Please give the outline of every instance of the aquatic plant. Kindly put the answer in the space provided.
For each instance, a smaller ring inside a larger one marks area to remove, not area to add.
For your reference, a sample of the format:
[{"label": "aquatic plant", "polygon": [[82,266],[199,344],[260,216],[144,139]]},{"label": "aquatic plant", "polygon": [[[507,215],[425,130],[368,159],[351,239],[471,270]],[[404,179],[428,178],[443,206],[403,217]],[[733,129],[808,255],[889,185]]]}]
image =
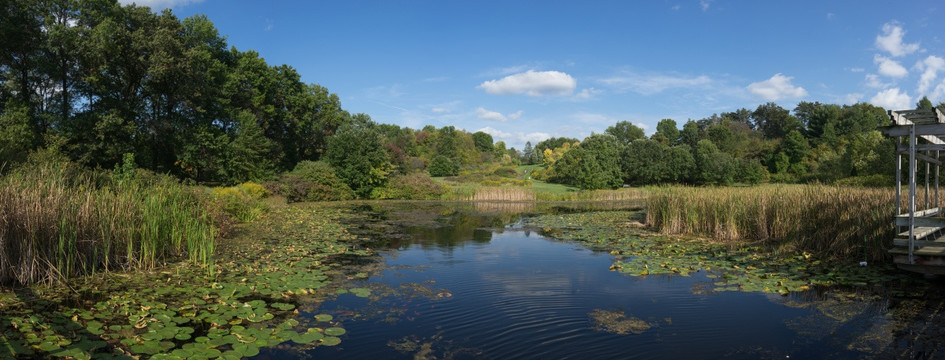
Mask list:
[{"label": "aquatic plant", "polygon": [[883,259],[894,235],[894,190],[890,188],[872,188],[814,185],[785,185],[741,188],[727,187],[687,187],[677,186],[648,188],[646,200],[646,224],[665,234],[705,234],[720,242],[748,241],[757,242],[768,248],[794,252],[806,251],[827,257],[867,260]]},{"label": "aquatic plant", "polygon": [[48,162],[23,166],[0,179],[0,283],[28,284],[54,281],[74,276],[112,270],[150,269],[163,263],[171,257],[186,256],[195,263],[209,263],[214,247],[215,229],[197,194],[168,177],[145,172],[114,178],[109,173],[88,171],[68,162]]},{"label": "aquatic plant", "polygon": [[231,187],[215,187],[210,190],[210,198],[214,201],[218,202],[224,212],[242,222],[248,222],[253,220],[264,214],[268,211],[267,205],[261,200],[270,194],[262,185],[250,182]]}]

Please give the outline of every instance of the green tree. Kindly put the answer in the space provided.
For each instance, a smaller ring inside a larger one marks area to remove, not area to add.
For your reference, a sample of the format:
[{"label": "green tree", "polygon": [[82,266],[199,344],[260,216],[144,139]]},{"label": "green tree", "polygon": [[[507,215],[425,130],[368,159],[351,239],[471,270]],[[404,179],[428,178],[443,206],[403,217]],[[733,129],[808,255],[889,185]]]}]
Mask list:
[{"label": "green tree", "polygon": [[675,121],[667,118],[659,121],[657,125],[657,129],[656,133],[661,134],[668,140],[668,145],[674,145],[678,143],[680,136],[680,132]]},{"label": "green tree", "polygon": [[480,131],[478,131],[472,134],[475,146],[480,152],[490,152],[494,149],[493,142],[493,138],[490,134]]},{"label": "green tree", "polygon": [[782,138],[789,132],[800,128],[800,121],[795,117],[791,115],[789,111],[781,107],[774,103],[770,102],[759,106],[752,114],[752,119],[756,128],[761,131],[764,137],[769,139]]},{"label": "green tree", "polygon": [[530,141],[528,141],[523,149],[522,154],[522,162],[527,165],[535,164],[537,159],[535,155],[535,152]]},{"label": "green tree", "polygon": [[442,155],[436,155],[431,162],[429,168],[429,172],[431,177],[455,176],[459,174],[459,166],[455,162],[448,158]]},{"label": "green tree", "polygon": [[703,137],[699,128],[698,123],[692,120],[688,120],[684,125],[682,130],[680,133],[680,140],[682,144],[685,144],[691,147],[695,147],[700,139],[701,141]]},{"label": "green tree", "polygon": [[613,136],[622,144],[628,144],[633,141],[645,137],[644,130],[627,121],[621,121],[609,127],[604,132]]},{"label": "green tree", "polygon": [[919,100],[916,104],[916,109],[929,110],[935,109],[934,108],[932,102],[929,100],[927,96],[923,96],[923,98]]},{"label": "green tree", "polygon": [[227,157],[227,166],[228,182],[234,184],[249,180],[257,181],[267,179],[273,176],[275,172],[275,165],[269,157],[272,152],[271,148],[275,145],[270,140],[266,138],[253,115],[247,112],[242,112],[237,117],[237,128],[234,139],[230,142]]},{"label": "green tree", "polygon": [[702,140],[697,144],[694,157],[697,165],[696,180],[701,183],[712,185],[727,185],[733,182],[735,178],[737,168],[734,158],[730,155],[721,151],[709,140]]},{"label": "green tree", "polygon": [[622,183],[622,176],[619,163],[619,159],[621,146],[616,137],[608,134],[595,134],[588,137],[578,146],[564,153],[562,157],[554,164],[558,182],[565,183],[585,189],[597,189],[618,188]]},{"label": "green tree", "polygon": [[806,139],[800,133],[798,130],[791,130],[785,137],[782,143],[782,150],[788,157],[791,163],[795,164],[803,162],[808,155],[810,147]]},{"label": "green tree", "polygon": [[343,181],[360,197],[367,197],[375,187],[383,186],[390,171],[390,166],[380,133],[375,129],[375,125],[368,115],[358,114],[350,122],[340,127],[335,135],[329,138],[326,156],[329,163],[334,167],[339,178]]}]

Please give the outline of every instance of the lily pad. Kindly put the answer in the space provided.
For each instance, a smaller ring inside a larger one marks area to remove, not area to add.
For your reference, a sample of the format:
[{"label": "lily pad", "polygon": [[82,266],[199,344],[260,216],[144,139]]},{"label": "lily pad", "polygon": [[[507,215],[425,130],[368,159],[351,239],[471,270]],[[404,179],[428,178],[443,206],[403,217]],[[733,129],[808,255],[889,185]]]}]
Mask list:
[{"label": "lily pad", "polygon": [[333,318],[333,316],[328,314],[318,314],[320,315],[315,315],[314,318],[316,321],[323,322],[328,322],[332,320]]},{"label": "lily pad", "polygon": [[324,330],[324,334],[326,335],[333,336],[338,336],[342,335],[346,333],[346,331],[344,328],[336,327],[331,327]]},{"label": "lily pad", "polygon": [[356,296],[361,297],[368,297],[371,293],[370,289],[364,288],[354,288],[349,290],[350,292]]},{"label": "lily pad", "polygon": [[337,337],[332,336],[328,336],[320,340],[320,345],[329,346],[335,346],[341,343],[341,339]]}]

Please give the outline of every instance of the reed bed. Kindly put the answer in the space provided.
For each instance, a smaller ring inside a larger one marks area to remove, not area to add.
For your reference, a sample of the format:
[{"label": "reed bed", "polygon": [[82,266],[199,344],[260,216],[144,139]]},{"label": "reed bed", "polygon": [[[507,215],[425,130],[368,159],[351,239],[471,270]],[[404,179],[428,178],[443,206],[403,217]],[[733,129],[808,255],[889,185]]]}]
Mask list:
[{"label": "reed bed", "polygon": [[471,197],[466,198],[467,201],[517,201],[524,202],[536,200],[535,193],[531,191],[517,187],[484,187],[475,190]]},{"label": "reed bed", "polygon": [[788,185],[744,188],[702,188],[675,186],[650,188],[646,201],[646,223],[665,234],[706,234],[718,241],[736,243],[740,241],[760,242],[773,249],[799,252],[804,251],[834,258],[873,260],[883,259],[894,235],[895,191],[891,188],[870,188],[815,185]]},{"label": "reed bed", "polygon": [[24,167],[0,179],[0,284],[26,284],[55,282],[69,277],[113,270],[147,270],[161,264],[170,257],[185,256],[195,263],[209,263],[214,249],[215,229],[194,192],[166,177],[152,175],[145,180],[129,179],[118,181],[106,173],[92,173],[69,163],[50,163]]}]

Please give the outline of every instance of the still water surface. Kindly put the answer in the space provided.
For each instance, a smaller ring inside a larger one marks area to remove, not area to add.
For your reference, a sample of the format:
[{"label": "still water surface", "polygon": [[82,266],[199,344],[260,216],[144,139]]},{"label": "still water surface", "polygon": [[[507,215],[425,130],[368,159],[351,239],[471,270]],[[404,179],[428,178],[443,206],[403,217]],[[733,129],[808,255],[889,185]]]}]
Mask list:
[{"label": "still water surface", "polygon": [[[891,358],[917,355],[895,349],[888,299],[858,300],[810,292],[785,296],[757,293],[728,292],[716,293],[704,290],[711,281],[701,272],[688,277],[676,276],[632,277],[608,270],[614,256],[586,249],[575,243],[551,239],[518,227],[520,221],[502,228],[484,228],[444,223],[404,229],[409,236],[391,243],[383,258],[383,267],[365,279],[355,279],[355,285],[372,289],[372,296],[364,299],[346,293],[319,305],[316,312],[301,314],[332,313],[348,331],[340,346],[311,349],[310,355],[317,358],[362,359],[460,358],[505,359],[521,358],[640,359],[756,359],[861,358],[868,357]],[[601,314],[611,315],[616,322],[598,321]],[[278,349],[262,355],[278,358]],[[625,324],[644,324],[628,331]]]}]

